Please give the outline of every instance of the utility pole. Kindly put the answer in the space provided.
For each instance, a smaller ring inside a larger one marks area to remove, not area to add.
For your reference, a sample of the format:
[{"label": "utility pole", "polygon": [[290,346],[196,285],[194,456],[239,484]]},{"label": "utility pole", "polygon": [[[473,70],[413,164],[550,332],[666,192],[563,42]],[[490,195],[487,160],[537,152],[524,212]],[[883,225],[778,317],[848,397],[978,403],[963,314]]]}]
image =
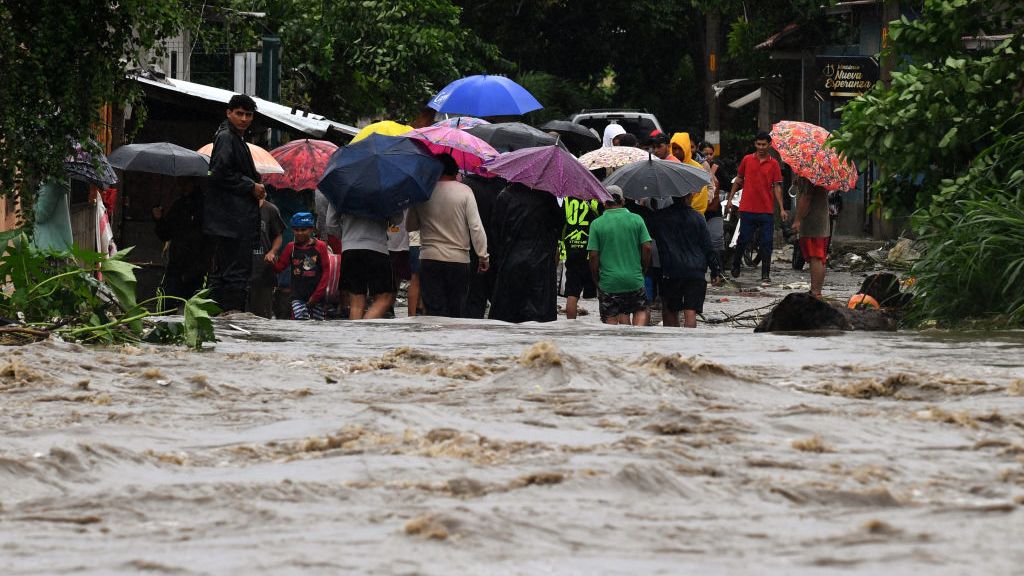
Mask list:
[{"label": "utility pole", "polygon": [[709,6],[706,15],[706,58],[705,99],[707,103],[707,124],[704,139],[714,147],[716,157],[721,155],[720,108],[713,86],[718,80],[719,47],[720,27],[720,13],[718,8]]}]

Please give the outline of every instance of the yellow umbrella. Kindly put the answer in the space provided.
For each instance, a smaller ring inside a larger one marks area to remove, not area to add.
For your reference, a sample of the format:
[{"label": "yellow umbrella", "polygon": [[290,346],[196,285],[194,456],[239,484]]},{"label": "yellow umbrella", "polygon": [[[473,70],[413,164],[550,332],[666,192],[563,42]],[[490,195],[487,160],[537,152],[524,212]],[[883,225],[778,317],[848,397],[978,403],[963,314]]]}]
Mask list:
[{"label": "yellow umbrella", "polygon": [[[247,143],[257,172],[261,174],[281,174],[285,172],[284,168],[277,161],[268,151],[257,145],[251,143]],[[209,159],[212,153],[213,144],[209,143],[196,151]]]},{"label": "yellow umbrella", "polygon": [[384,120],[370,124],[361,129],[353,138],[349,143],[355,143],[367,137],[371,134],[379,134],[389,136],[400,136],[414,129],[413,127],[388,120]]}]

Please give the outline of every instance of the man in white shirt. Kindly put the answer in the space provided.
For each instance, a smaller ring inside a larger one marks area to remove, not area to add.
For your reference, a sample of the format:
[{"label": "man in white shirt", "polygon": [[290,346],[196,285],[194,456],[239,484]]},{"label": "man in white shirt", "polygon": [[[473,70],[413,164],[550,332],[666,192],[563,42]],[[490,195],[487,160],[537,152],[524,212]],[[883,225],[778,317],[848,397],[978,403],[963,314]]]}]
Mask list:
[{"label": "man in white shirt", "polygon": [[428,201],[411,207],[408,213],[407,227],[410,232],[419,231],[421,244],[419,273],[422,297],[427,315],[454,317],[461,317],[465,298],[469,283],[471,241],[479,259],[478,272],[485,272],[490,268],[486,236],[472,190],[467,186],[457,181],[458,165],[450,155],[441,153],[436,157],[444,163],[444,170]]}]

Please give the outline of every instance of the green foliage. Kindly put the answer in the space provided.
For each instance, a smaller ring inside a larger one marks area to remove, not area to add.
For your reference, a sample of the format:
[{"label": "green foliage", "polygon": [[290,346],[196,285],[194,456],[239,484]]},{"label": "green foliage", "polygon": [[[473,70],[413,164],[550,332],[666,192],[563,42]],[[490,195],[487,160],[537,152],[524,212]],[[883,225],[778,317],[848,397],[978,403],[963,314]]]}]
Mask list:
[{"label": "green foliage", "polygon": [[529,72],[516,77],[516,81],[543,103],[545,108],[528,114],[525,121],[537,127],[550,120],[566,118],[583,108],[596,108],[611,107],[613,103],[609,91],[601,85],[594,87],[585,85],[545,72]]},{"label": "green foliage", "polygon": [[137,100],[141,92],[124,80],[126,68],[140,64],[140,58],[162,38],[175,35],[182,20],[183,11],[179,0],[121,0],[117,1],[71,0],[6,1],[0,2],[0,68],[3,72],[3,88],[0,92],[0,191],[4,196],[20,193],[23,207],[31,208],[37,182],[62,173],[61,162],[68,152],[67,137],[85,141],[92,126],[98,123],[100,108],[107,103],[120,104]]},{"label": "green foliage", "polygon": [[194,348],[201,348],[202,342],[214,341],[211,316],[217,312],[216,306],[202,293],[185,302],[185,321],[179,330],[169,326],[152,328],[143,321],[157,314],[149,312],[135,297],[135,266],[123,260],[129,250],[122,251],[109,259],[99,253],[75,248],[71,252],[61,253],[38,250],[20,229],[0,234],[0,245],[4,246],[0,262],[0,278],[8,278],[8,283],[0,294],[0,316],[31,327],[58,334],[67,339],[86,342],[138,342],[150,331],[156,331],[155,341],[185,343]]},{"label": "green foliage", "polygon": [[917,211],[913,221],[927,247],[911,272],[916,278],[915,312],[917,320],[934,319],[953,325],[972,319],[984,319],[992,324],[1019,327],[1024,323],[1024,183],[1024,105],[1015,116],[995,130],[997,142],[976,157],[969,170],[956,178],[942,180],[930,207]]},{"label": "green foliage", "polygon": [[[926,0],[920,19],[910,20],[904,17],[890,25],[891,55],[904,57],[910,62],[905,69],[893,73],[890,86],[880,85],[843,108],[843,126],[832,136],[835,147],[857,162],[875,161],[884,168],[882,177],[874,186],[887,209],[903,214],[929,205],[941,182],[964,172],[982,150],[992,145],[999,138],[993,127],[1003,125],[1015,112],[1020,101],[1024,68],[1024,37],[1017,23],[1024,21],[1024,3],[995,0]],[[1003,32],[1015,32],[993,50],[968,50],[962,38]]]},{"label": "green foliage", "polygon": [[[412,118],[437,90],[463,74],[480,72],[499,58],[494,47],[482,42],[459,22],[460,9],[447,0],[339,0],[328,2],[316,0],[230,0],[228,7],[244,11],[264,11],[267,16],[256,22],[234,19],[229,27],[238,36],[226,39],[222,34],[214,34],[204,39],[211,43],[227,41],[233,45],[255,47],[259,34],[274,32],[282,39],[282,100],[290,104],[309,107],[329,117],[354,119],[362,117]],[[224,16],[231,19],[231,11],[224,11]]]}]

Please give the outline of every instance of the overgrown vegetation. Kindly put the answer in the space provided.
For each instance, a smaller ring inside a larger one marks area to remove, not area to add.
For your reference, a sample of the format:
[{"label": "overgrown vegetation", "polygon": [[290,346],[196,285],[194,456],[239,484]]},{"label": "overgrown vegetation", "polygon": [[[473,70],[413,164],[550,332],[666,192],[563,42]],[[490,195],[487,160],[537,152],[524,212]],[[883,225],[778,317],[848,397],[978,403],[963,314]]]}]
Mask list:
[{"label": "overgrown vegetation", "polygon": [[966,174],[942,182],[929,208],[915,213],[914,224],[927,248],[911,272],[917,279],[915,320],[936,319],[946,324],[956,324],[969,320],[980,320],[994,326],[1024,326],[1024,106],[1020,111],[996,132],[1003,134],[996,143],[975,158]]},{"label": "overgrown vegetation", "polygon": [[[999,0],[925,0],[919,19],[903,18],[890,24],[890,47],[883,53],[905,63],[902,69],[893,72],[890,85],[876,84],[872,90],[843,107],[843,126],[832,136],[836,148],[858,163],[873,161],[884,168],[873,189],[877,205],[887,211],[886,216],[906,215],[918,208],[928,208],[942,181],[965,173],[980,152],[999,140],[999,130],[1015,112],[1024,91],[1024,34],[1019,24],[1024,21],[1024,3]],[[983,40],[1003,34],[1011,34],[1003,40]],[[996,41],[994,49],[985,45]]]},{"label": "overgrown vegetation", "polygon": [[[67,254],[38,250],[19,229],[0,234],[0,246],[5,246],[0,261],[0,278],[7,279],[0,294],[0,315],[6,325],[0,327],[0,335],[24,335],[40,337],[56,334],[67,340],[89,343],[117,343],[146,341],[160,343],[182,343],[199,350],[205,342],[214,342],[212,316],[220,311],[203,291],[187,301],[167,296],[160,296],[149,301],[136,303],[134,265],[124,261],[127,249],[108,259],[99,253],[75,248]],[[184,306],[184,321],[150,319],[164,313],[151,311],[148,306],[156,304],[158,310],[173,302]]]},{"label": "overgrown vegetation", "polygon": [[1024,319],[1024,216],[1021,187],[1024,182],[1024,68],[1024,3],[995,0],[925,0],[919,19],[891,22],[888,54],[905,59],[905,68],[893,73],[890,86],[879,85],[844,108],[842,128],[833,135],[835,146],[857,162],[874,161],[883,167],[882,178],[875,184],[876,204],[890,214],[915,212],[911,224],[925,246],[922,257],[910,271],[917,279],[913,320],[934,320],[949,326],[980,322],[990,326],[1020,327]]},{"label": "overgrown vegetation", "polygon": [[3,86],[0,90],[0,196],[19,194],[24,217],[32,210],[37,183],[62,173],[62,161],[69,153],[68,138],[85,143],[92,129],[100,125],[100,110],[106,104],[123,104],[137,100],[142,92],[125,80],[127,68],[139,65],[145,56],[162,38],[174,36],[183,22],[184,14],[180,0],[58,1],[0,1],[0,65]]}]

